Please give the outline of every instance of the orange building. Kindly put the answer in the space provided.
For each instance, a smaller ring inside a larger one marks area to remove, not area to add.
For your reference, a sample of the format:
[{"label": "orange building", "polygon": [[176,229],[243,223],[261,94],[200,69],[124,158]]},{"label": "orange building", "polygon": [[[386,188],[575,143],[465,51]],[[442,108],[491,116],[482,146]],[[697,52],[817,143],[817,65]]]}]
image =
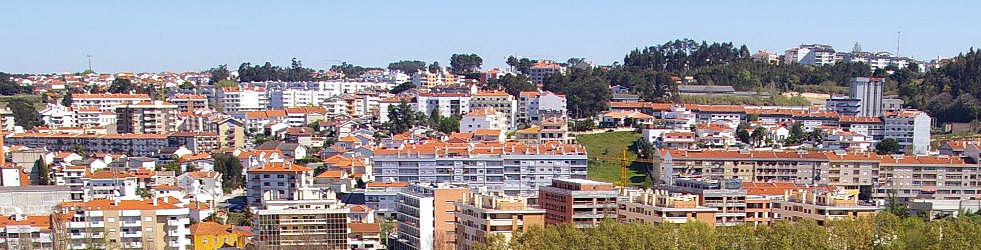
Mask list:
[{"label": "orange building", "polygon": [[244,248],[248,242],[247,239],[252,236],[252,232],[230,225],[224,225],[214,222],[201,222],[193,224],[189,227],[191,237],[194,250],[212,250],[224,247],[231,247]]},{"label": "orange building", "polygon": [[546,210],[545,223],[552,225],[566,223],[574,223],[580,227],[589,227],[597,225],[597,223],[605,218],[616,218],[616,204],[618,195],[611,183],[580,179],[553,179],[551,185],[539,189],[539,206]]}]

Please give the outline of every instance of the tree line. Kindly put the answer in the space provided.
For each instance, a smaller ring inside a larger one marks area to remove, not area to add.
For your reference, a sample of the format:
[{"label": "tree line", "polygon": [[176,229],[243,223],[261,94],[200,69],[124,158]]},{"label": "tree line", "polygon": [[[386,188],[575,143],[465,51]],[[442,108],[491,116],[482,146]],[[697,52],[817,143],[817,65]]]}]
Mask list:
[{"label": "tree line", "polygon": [[852,219],[833,220],[822,226],[812,220],[794,222],[778,221],[769,226],[748,224],[726,227],[714,227],[698,222],[679,224],[662,223],[658,224],[603,222],[596,227],[580,229],[571,224],[543,227],[535,226],[516,233],[509,242],[499,235],[489,237],[487,241],[473,248],[479,250],[562,250],[570,249],[595,250],[621,249],[625,250],[646,249],[681,249],[713,250],[734,249],[747,250],[760,249],[773,250],[824,249],[885,250],[922,249],[931,250],[976,249],[981,243],[981,226],[976,215],[972,215],[928,221],[918,217],[903,218],[886,212],[873,216],[865,216]]},{"label": "tree line", "polygon": [[[285,68],[266,62],[261,65],[253,65],[248,62],[242,63],[238,69],[238,81],[243,82],[285,81],[310,81],[314,79],[315,70],[303,67],[301,61],[293,57],[290,66]],[[221,76],[227,77],[227,66],[221,64],[217,69],[213,69],[208,72],[212,72],[212,82],[217,82],[222,80]],[[213,72],[218,70],[218,75]]]}]

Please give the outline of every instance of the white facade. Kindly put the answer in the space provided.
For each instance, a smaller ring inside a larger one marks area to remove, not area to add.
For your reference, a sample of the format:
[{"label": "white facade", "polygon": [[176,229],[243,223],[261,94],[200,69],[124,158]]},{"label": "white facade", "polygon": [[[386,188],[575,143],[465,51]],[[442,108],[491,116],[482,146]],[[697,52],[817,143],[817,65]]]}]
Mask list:
[{"label": "white facade", "polygon": [[59,127],[74,127],[78,126],[78,121],[75,112],[71,108],[63,106],[59,104],[52,104],[48,103],[44,109],[38,112],[40,120],[47,126],[56,128]]},{"label": "white facade", "polygon": [[117,106],[125,102],[134,103],[145,101],[149,101],[152,99],[146,94],[73,94],[71,106],[76,109],[89,108],[93,108],[105,112],[113,112]]},{"label": "white facade", "polygon": [[237,113],[251,111],[260,111],[268,109],[269,99],[265,88],[259,87],[255,87],[253,88],[224,88],[218,91],[217,98],[224,112],[231,113]]},{"label": "white facade", "polygon": [[427,116],[432,113],[434,109],[438,109],[441,116],[448,117],[455,115],[462,115],[471,110],[470,103],[472,98],[470,94],[466,93],[420,93],[416,99],[416,111],[424,112]]},{"label": "white facade", "polygon": [[463,116],[460,121],[460,132],[465,133],[471,133],[479,129],[507,130],[507,118],[504,113],[498,112],[492,108],[486,108],[482,110],[476,110]]},{"label": "white facade", "polygon": [[[932,118],[924,112],[912,110],[900,110],[902,111],[888,113],[883,117],[884,125],[884,138],[893,138],[902,146],[905,153],[918,154],[920,155],[928,153],[931,139],[930,129]],[[913,151],[907,151],[907,147]]]},{"label": "white facade", "polygon": [[520,92],[518,103],[519,103],[517,116],[518,123],[538,124],[541,121],[553,117],[563,119],[567,119],[567,103],[565,95],[556,94],[549,91],[539,92]]},{"label": "white facade", "polygon": [[784,63],[789,64],[796,63],[810,65],[833,65],[836,61],[836,57],[837,55],[835,51],[831,46],[827,45],[813,44],[815,45],[803,45],[786,50],[784,56]]}]

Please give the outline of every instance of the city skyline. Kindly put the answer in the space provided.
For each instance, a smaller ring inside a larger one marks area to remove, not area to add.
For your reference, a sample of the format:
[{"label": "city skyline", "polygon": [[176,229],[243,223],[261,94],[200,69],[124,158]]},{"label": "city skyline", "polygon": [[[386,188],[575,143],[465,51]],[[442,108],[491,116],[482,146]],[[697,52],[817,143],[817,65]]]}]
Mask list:
[{"label": "city skyline", "polygon": [[[87,68],[87,55],[92,55],[93,68],[100,72],[132,71],[136,72],[197,71],[223,64],[235,69],[242,62],[288,65],[290,58],[298,58],[308,67],[322,69],[345,62],[357,65],[382,67],[399,60],[437,61],[448,66],[450,55],[456,53],[476,53],[484,59],[484,68],[505,67],[504,60],[510,55],[563,61],[571,57],[584,57],[604,66],[621,60],[630,50],[681,38],[746,44],[752,52],[763,50],[781,53],[788,48],[802,44],[829,44],[841,51],[849,51],[857,41],[865,50],[896,52],[897,32],[901,32],[900,55],[923,60],[954,56],[980,44],[981,36],[970,32],[954,32],[955,23],[978,23],[981,19],[969,13],[981,5],[973,2],[901,3],[878,1],[855,3],[836,1],[819,5],[772,2],[726,5],[707,2],[685,3],[655,3],[631,1],[614,3],[588,2],[520,2],[504,1],[477,5],[446,1],[425,3],[385,2],[332,3],[306,2],[286,4],[246,1],[242,2],[122,3],[103,2],[91,3],[62,2],[58,4],[26,2],[9,3],[1,12],[0,29],[5,30],[0,37],[6,44],[0,52],[0,71],[16,73],[78,72]],[[848,14],[851,9],[864,10]],[[843,15],[826,15],[836,11]]]}]

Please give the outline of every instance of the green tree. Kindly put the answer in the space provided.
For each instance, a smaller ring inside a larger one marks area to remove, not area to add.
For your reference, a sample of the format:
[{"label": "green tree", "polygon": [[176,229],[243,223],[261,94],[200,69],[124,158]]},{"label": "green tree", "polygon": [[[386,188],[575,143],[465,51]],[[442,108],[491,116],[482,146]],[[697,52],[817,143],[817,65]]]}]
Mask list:
[{"label": "green tree", "polygon": [[764,140],[765,140],[768,133],[765,127],[757,126],[753,131],[750,136],[755,145],[759,147],[763,145]]},{"label": "green tree", "polygon": [[230,71],[228,69],[228,65],[224,64],[223,64],[205,71],[210,75],[209,83],[213,84],[219,81],[224,80],[228,80],[230,75]]},{"label": "green tree", "polygon": [[407,101],[403,100],[399,105],[388,106],[388,129],[391,134],[400,134],[412,128],[417,123],[417,115],[412,110]]},{"label": "green tree", "polygon": [[525,75],[516,75],[508,74],[499,78],[493,79],[489,79],[487,83],[482,88],[486,90],[502,90],[513,96],[517,97],[523,91],[533,91],[537,90],[536,85]]},{"label": "green tree", "polygon": [[189,90],[196,88],[194,87],[196,86],[189,81],[184,81],[179,87],[180,89]]},{"label": "green tree", "polygon": [[737,140],[746,144],[749,144],[752,139],[752,137],[749,131],[748,132],[749,126],[749,124],[745,123],[741,123],[737,126],[736,131],[736,136]]},{"label": "green tree", "polygon": [[891,138],[885,138],[879,142],[876,146],[876,153],[881,155],[890,154],[896,154],[900,153],[901,147],[895,139]]},{"label": "green tree", "polygon": [[446,133],[459,132],[460,121],[461,117],[458,115],[453,115],[453,116],[441,118],[439,120],[436,129],[441,132]]},{"label": "green tree", "polygon": [[475,54],[453,54],[450,59],[450,68],[452,73],[457,74],[465,74],[470,72],[474,72],[480,69],[481,64],[482,65],[483,61],[481,57]]},{"label": "green tree", "polygon": [[71,105],[73,101],[72,96],[74,93],[73,89],[70,89],[70,88],[66,90],[60,102],[62,106],[71,107]]},{"label": "green tree", "polygon": [[389,92],[393,94],[397,94],[405,91],[411,89],[415,88],[415,85],[411,82],[404,82],[392,88]]},{"label": "green tree", "polygon": [[439,63],[434,61],[434,62],[429,65],[428,68],[429,73],[438,73],[442,69]]},{"label": "green tree", "polygon": [[39,157],[35,162],[32,170],[36,172],[37,178],[34,183],[36,185],[51,185],[50,174],[50,166],[44,162],[44,157]]},{"label": "green tree", "polygon": [[36,100],[24,98],[16,98],[7,103],[13,114],[15,123],[17,126],[21,126],[25,129],[29,130],[34,128],[35,126],[42,125],[42,122],[38,120],[37,111],[34,107]]},{"label": "green tree", "polygon": [[108,89],[109,92],[114,93],[128,93],[136,91],[137,87],[130,79],[126,78],[117,78],[113,80]]},{"label": "green tree", "polygon": [[214,86],[219,88],[232,87],[238,87],[238,83],[235,82],[231,80],[219,80],[219,81],[214,83]]},{"label": "green tree", "polygon": [[397,70],[407,74],[413,74],[420,70],[426,70],[426,63],[422,61],[414,60],[401,60],[397,62],[393,62],[388,65],[388,70]]},{"label": "green tree", "polygon": [[222,173],[222,189],[227,193],[234,189],[244,186],[244,177],[242,174],[244,170],[238,157],[229,153],[212,154],[214,162],[214,170],[218,172]]}]

